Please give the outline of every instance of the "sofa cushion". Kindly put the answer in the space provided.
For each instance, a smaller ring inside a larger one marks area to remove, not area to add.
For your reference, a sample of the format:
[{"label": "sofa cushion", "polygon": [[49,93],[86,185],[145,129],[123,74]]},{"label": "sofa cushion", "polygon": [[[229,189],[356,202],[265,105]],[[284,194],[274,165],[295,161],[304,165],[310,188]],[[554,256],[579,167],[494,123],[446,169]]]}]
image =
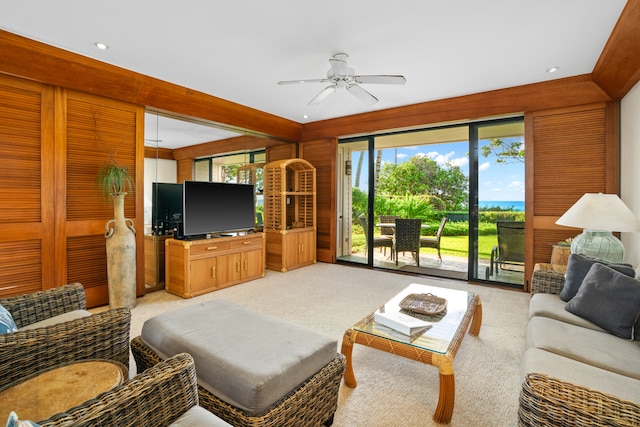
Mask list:
[{"label": "sofa cushion", "polygon": [[19,328],[20,331],[31,330],[44,327],[51,326],[89,316],[92,314],[88,311],[84,310],[75,310],[68,312],[31,324]]},{"label": "sofa cushion", "polygon": [[164,359],[182,352],[189,352],[194,358],[198,380],[198,384],[219,398],[253,416],[261,413],[315,374],[337,357],[337,340],[313,330],[246,308],[225,300],[213,300],[158,315],[148,320],[143,325],[141,339]]},{"label": "sofa cushion", "polygon": [[193,406],[172,423],[169,427],[199,427],[203,426],[212,427],[232,427],[231,425],[219,418],[200,406]]},{"label": "sofa cushion", "polygon": [[576,295],[566,304],[566,310],[592,322],[620,338],[634,339],[634,328],[640,314],[640,282],[609,267],[599,264],[594,264],[585,277]]},{"label": "sofa cushion", "polygon": [[525,353],[521,367],[523,379],[527,373],[533,372],[542,373],[571,383],[614,395],[622,399],[628,400],[640,404],[640,380],[629,377],[570,359],[547,351],[535,348],[529,348]]},{"label": "sofa cushion", "polygon": [[558,320],[578,326],[600,331],[605,331],[603,328],[589,321],[566,310],[565,307],[567,303],[562,300],[557,294],[551,294],[539,293],[532,296],[529,307],[529,318],[537,316],[550,318]]},{"label": "sofa cushion", "polygon": [[544,350],[578,361],[623,375],[638,379],[640,379],[640,369],[638,369],[638,361],[640,361],[640,343],[619,338],[611,334],[568,324],[557,320],[543,317],[534,317],[529,321],[526,332],[526,348],[536,348]]},{"label": "sofa cushion", "polygon": [[631,277],[635,277],[635,272],[633,268],[630,264],[620,263],[608,263],[599,259],[578,254],[571,253],[568,259],[567,269],[564,284],[560,294],[561,299],[567,302],[575,296],[582,283],[584,278],[589,271],[592,265],[596,263],[606,265]]}]

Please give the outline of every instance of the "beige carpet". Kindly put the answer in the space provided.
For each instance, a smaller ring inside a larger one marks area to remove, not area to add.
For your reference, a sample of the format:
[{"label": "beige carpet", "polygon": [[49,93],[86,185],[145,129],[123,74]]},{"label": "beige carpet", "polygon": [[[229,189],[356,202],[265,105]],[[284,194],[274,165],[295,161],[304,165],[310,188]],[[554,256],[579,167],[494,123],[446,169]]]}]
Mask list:
[{"label": "beige carpet", "polygon": [[[318,264],[285,273],[268,271],[265,278],[213,292],[193,299],[182,299],[162,291],[150,293],[138,300],[138,305],[133,311],[131,338],[139,335],[144,321],[157,314],[209,300],[223,298],[292,322],[305,325],[336,338],[339,350],[344,331],[354,323],[385,302],[412,282],[468,290],[480,295],[483,308],[483,322],[479,337],[466,336],[454,362],[456,385],[456,398],[451,426],[516,426],[518,398],[520,387],[519,367],[524,348],[524,333],[527,317],[529,295],[522,292],[469,284],[465,282],[406,275],[331,264]],[[439,380],[437,368],[355,344],[353,352],[354,371],[359,386],[352,390],[342,383],[334,427],[433,426],[432,416],[438,400]],[[132,362],[132,374],[136,365]]]}]

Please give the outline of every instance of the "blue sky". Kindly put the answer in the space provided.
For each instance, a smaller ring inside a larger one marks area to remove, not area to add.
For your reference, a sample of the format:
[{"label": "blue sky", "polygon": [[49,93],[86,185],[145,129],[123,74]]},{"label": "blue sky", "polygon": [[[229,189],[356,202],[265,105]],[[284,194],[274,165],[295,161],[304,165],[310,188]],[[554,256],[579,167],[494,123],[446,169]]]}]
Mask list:
[{"label": "blue sky", "polygon": [[[495,156],[486,157],[480,156],[479,161],[479,201],[524,201],[524,162],[512,162],[505,164],[499,164],[495,162]],[[468,142],[459,142],[455,143],[436,144],[383,150],[382,162],[396,162],[400,163],[408,160],[414,155],[424,155],[430,157],[442,166],[448,163],[459,166],[465,175],[469,175]],[[366,175],[360,179],[360,187],[366,190],[367,182]],[[480,141],[480,145],[486,145],[488,141]]]}]

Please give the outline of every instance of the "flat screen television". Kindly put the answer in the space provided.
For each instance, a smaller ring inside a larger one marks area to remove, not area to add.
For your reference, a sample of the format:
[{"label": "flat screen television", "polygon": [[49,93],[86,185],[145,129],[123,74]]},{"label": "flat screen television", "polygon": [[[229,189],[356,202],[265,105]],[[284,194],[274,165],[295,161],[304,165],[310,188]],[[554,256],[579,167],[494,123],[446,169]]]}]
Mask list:
[{"label": "flat screen television", "polygon": [[252,230],[255,226],[255,215],[254,184],[243,184],[199,181],[185,181],[183,185],[183,236],[188,237]]},{"label": "flat screen television", "polygon": [[182,222],[183,202],[183,185],[175,183],[164,183],[154,182],[152,185],[152,225],[153,229],[156,234],[168,234]]}]

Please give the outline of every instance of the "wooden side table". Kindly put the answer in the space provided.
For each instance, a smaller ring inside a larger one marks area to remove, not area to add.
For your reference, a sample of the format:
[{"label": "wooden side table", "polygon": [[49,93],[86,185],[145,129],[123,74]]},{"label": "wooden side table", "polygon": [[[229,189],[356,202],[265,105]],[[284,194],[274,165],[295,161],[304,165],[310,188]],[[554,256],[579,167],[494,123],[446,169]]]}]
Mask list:
[{"label": "wooden side table", "polygon": [[0,390],[0,419],[6,419],[13,410],[20,418],[35,421],[45,420],[53,415],[67,410],[97,396],[102,393],[124,383],[128,376],[127,368],[119,362],[108,360],[88,360],[60,365],[28,376],[6,386]]}]

